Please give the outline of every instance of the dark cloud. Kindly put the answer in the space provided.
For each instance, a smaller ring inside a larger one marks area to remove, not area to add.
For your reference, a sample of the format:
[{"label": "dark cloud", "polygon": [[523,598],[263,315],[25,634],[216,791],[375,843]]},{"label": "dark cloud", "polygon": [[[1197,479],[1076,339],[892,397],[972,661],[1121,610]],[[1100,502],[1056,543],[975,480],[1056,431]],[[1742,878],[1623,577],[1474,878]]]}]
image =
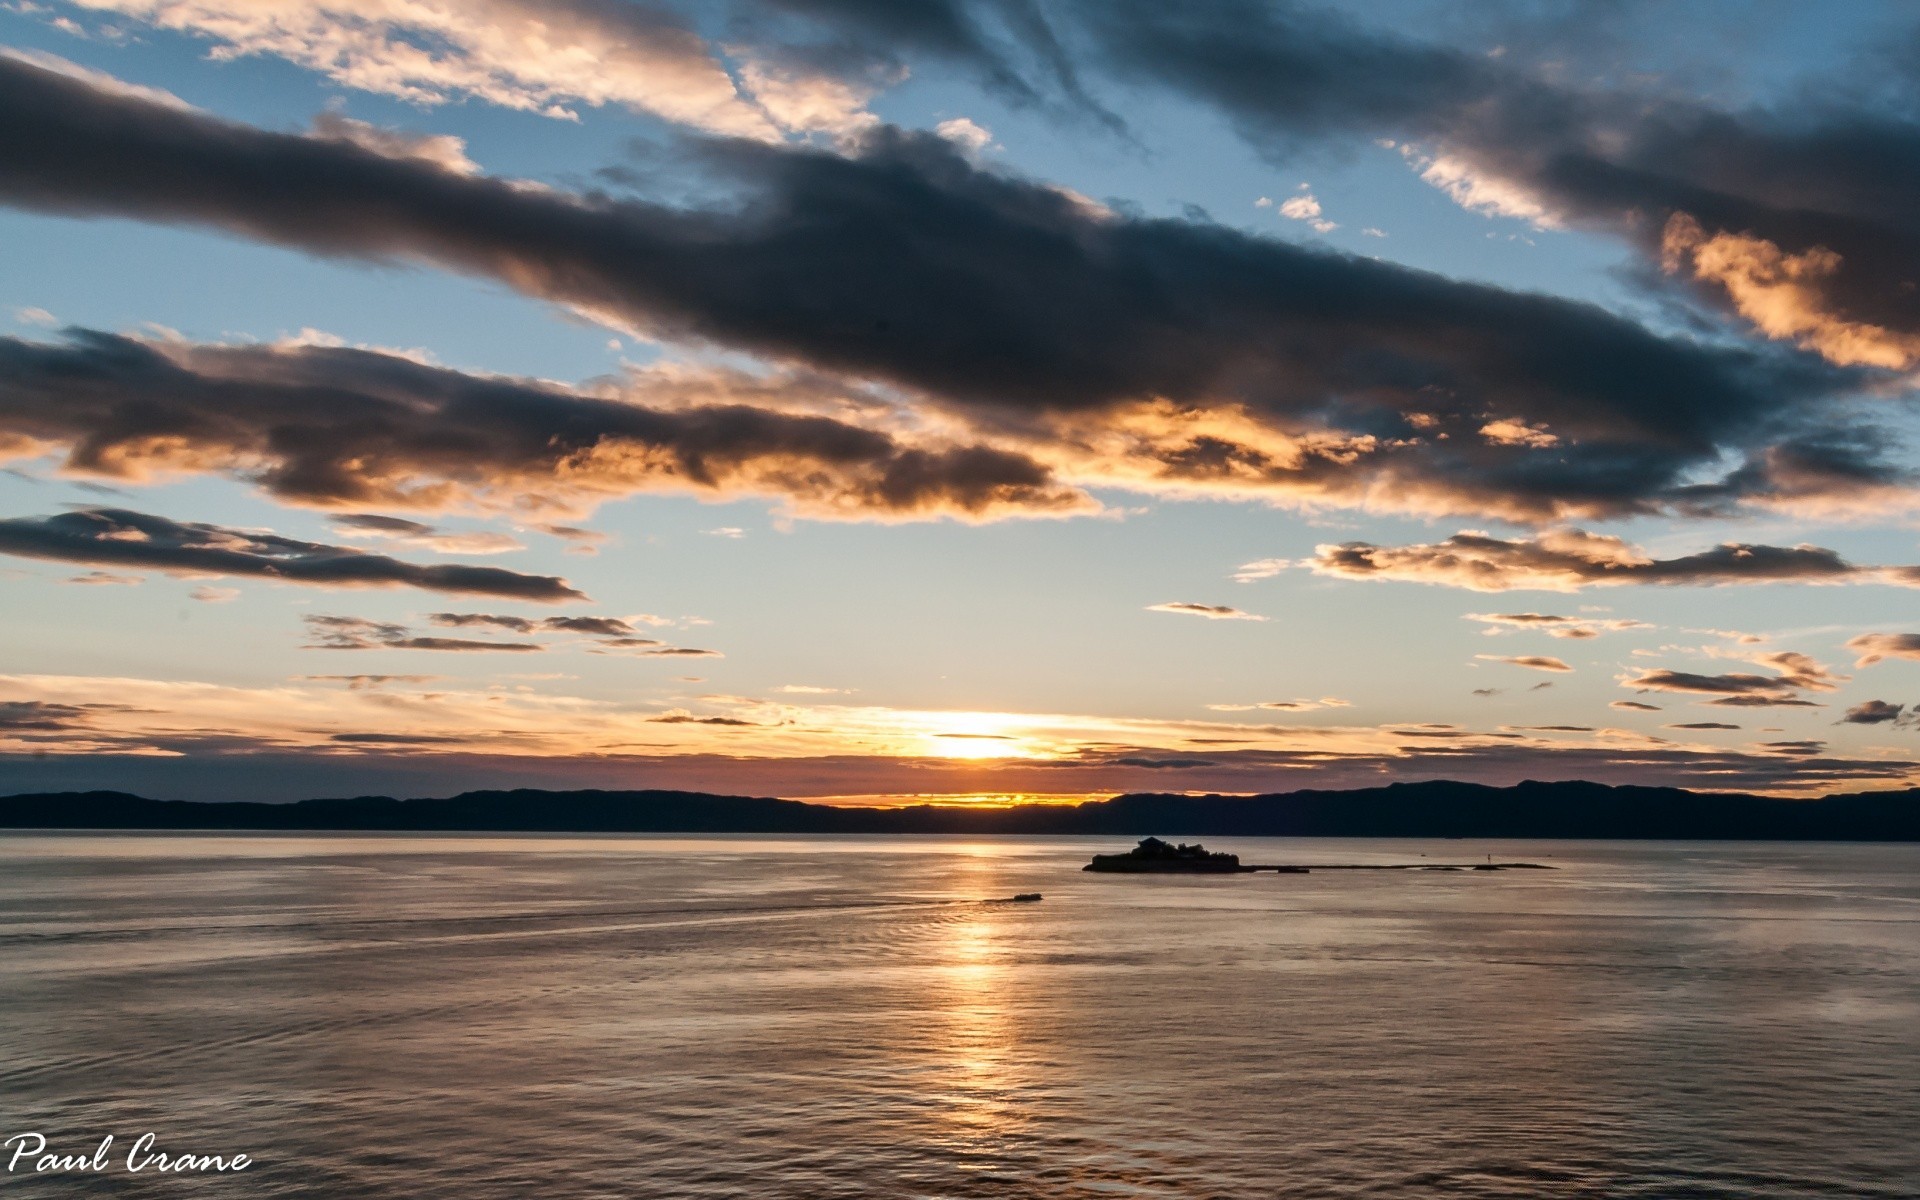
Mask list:
[{"label": "dark cloud", "polygon": [[[726,373],[637,376],[605,397],[534,381],[465,374],[390,353],[308,344],[222,346],[146,341],[75,329],[63,345],[0,338],[0,435],[65,449],[68,469],[136,478],[171,471],[219,471],[250,479],[284,502],[331,507],[377,504],[434,509],[476,504],[561,511],[652,488],[769,495],[820,516],[990,516],[1013,512],[1069,512],[1098,506],[1028,456],[979,444],[912,447],[881,431],[774,406],[844,396],[818,381],[766,379]],[[421,522],[372,513],[335,518],[351,530],[443,548],[490,551],[518,545],[500,535],[449,535]]]},{"label": "dark cloud", "polygon": [[[1785,495],[1770,474],[1769,448],[1835,424],[1822,402],[1853,377],[1793,353],[1667,339],[1592,305],[1463,283],[1377,261],[1254,238],[1212,224],[1118,216],[1057,189],[981,168],[942,138],[879,128],[850,152],[702,141],[687,152],[736,198],[697,208],[532,188],[373,152],[353,142],[268,132],[97,87],[17,61],[0,59],[0,200],[37,210],[198,224],[330,256],[423,263],[486,277],[665,336],[711,341],[783,361],[912,389],[1063,454],[1118,455],[1135,482],[1264,491],[1545,520]],[[987,475],[981,508],[1007,493],[1060,508],[1080,504],[1027,459],[977,447],[937,453],[869,449],[861,460],[887,459],[883,480],[852,491],[891,503]],[[355,503],[355,483],[319,472],[316,502]],[[1194,419],[1201,410],[1245,417],[1243,436]],[[1728,456],[1746,464],[1737,479],[1699,480]]]},{"label": "dark cloud", "polygon": [[1757,747],[1761,752],[1795,756],[1813,756],[1824,752],[1827,743],[1819,740],[1795,740],[1758,743]]},{"label": "dark cloud", "polygon": [[1906,706],[1875,699],[1864,701],[1848,708],[1837,723],[1869,725],[1912,723],[1904,715]]},{"label": "dark cloud", "polygon": [[525,634],[533,632],[541,627],[540,618],[487,614],[468,614],[437,612],[428,615],[428,621],[437,626],[457,628],[490,628]]},{"label": "dark cloud", "polygon": [[1616,700],[1608,703],[1610,708],[1626,711],[1651,712],[1663,711],[1660,706],[1649,704],[1643,702],[1627,700]]},{"label": "dark cloud", "polygon": [[1808,545],[1789,547],[1727,543],[1701,553],[1659,560],[1618,538],[1565,528],[1533,537],[1508,540],[1477,532],[1461,532],[1438,543],[1388,547],[1361,542],[1317,546],[1314,556],[1299,563],[1318,574],[1354,579],[1382,579],[1439,584],[1489,592],[1517,589],[1572,591],[1589,586],[1644,584],[1705,586],[1739,583],[1809,582],[1814,583],[1884,582],[1911,586],[1911,582],[1885,568],[1854,566],[1832,550]]},{"label": "dark cloud", "polygon": [[1645,690],[1720,695],[1765,695],[1788,690],[1792,687],[1778,677],[1739,673],[1717,674],[1710,675],[1661,669],[1647,669],[1623,681],[1622,686]]},{"label": "dark cloud", "polygon": [[990,90],[1017,105],[1044,107],[1093,122],[1125,137],[1125,125],[1090,95],[1080,79],[1080,70],[1043,7],[1034,0],[976,0],[972,3],[931,0],[903,3],[869,0],[772,0],[735,5],[735,20],[751,30],[762,47],[774,46],[776,60],[796,61],[815,70],[861,82],[905,77],[912,58],[927,57],[968,68]]},{"label": "dark cloud", "polygon": [[391,649],[457,652],[537,652],[546,649],[541,644],[521,642],[496,642],[414,635],[405,626],[360,618],[317,615],[301,617],[314,641],[304,648],[331,650],[368,650]]},{"label": "dark cloud", "polygon": [[263,578],[324,587],[406,586],[439,592],[495,596],[545,602],[586,599],[562,579],[488,567],[448,564],[422,565],[349,548],[200,523],[186,523],[123,509],[90,508],[53,516],[0,520],[0,553],[58,561],[152,569],[179,573]]},{"label": "dark cloud", "polygon": [[1692,722],[1669,724],[1662,727],[1679,730],[1738,730],[1743,727],[1734,723],[1710,722]]},{"label": "dark cloud", "polygon": [[1837,675],[1811,657],[1798,652],[1783,651],[1751,656],[1751,661],[1773,669],[1777,674],[1766,676],[1742,672],[1706,674],[1665,669],[1645,669],[1619,677],[1620,686],[1640,690],[1715,697],[1706,704],[1723,707],[1819,707],[1817,703],[1803,698],[1802,691],[1832,692],[1848,677]]},{"label": "dark cloud", "polygon": [[633,634],[634,627],[626,621],[618,618],[601,616],[576,616],[572,617],[550,617],[541,619],[541,627],[549,631],[568,632],[607,637],[617,637]]},{"label": "dark cloud", "polygon": [[1338,135],[1413,139],[1407,150],[1428,178],[1467,205],[1542,221],[1593,226],[1623,236],[1663,269],[1688,280],[1770,336],[1795,341],[1839,361],[1902,368],[1920,359],[1920,299],[1911,286],[1920,255],[1920,125],[1889,111],[1846,107],[1854,80],[1791,99],[1775,110],[1724,111],[1665,91],[1579,91],[1523,57],[1418,41],[1357,24],[1341,14],[1296,4],[1235,0],[1194,8],[1105,0],[1073,6],[1109,71],[1161,84],[1220,109],[1253,142],[1284,161],[1308,140]]},{"label": "dark cloud", "polygon": [[430,536],[437,532],[433,526],[407,519],[374,514],[340,514],[330,518],[331,522],[343,528],[414,536]]},{"label": "dark cloud", "polygon": [[0,701],[0,735],[56,732],[86,726],[97,713],[104,711],[123,711],[119,706],[99,704],[70,704],[28,700],[24,701]]}]

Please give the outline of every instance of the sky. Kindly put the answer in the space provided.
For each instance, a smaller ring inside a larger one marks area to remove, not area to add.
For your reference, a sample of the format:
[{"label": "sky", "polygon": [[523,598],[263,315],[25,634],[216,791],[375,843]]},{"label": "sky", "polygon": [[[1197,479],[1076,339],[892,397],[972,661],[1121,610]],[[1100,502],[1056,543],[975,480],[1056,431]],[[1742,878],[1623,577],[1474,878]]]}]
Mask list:
[{"label": "sky", "polygon": [[1803,796],[1920,784],[1920,472],[1913,445],[1920,330],[1920,23],[1903,3],[1217,3],[1189,6],[1084,0],[8,0],[0,32],[0,792],[111,787],[166,799],[277,799],[515,787],[675,788],[863,803],[1071,800],[1123,791],[1260,792],[1430,779],[1584,779]]}]

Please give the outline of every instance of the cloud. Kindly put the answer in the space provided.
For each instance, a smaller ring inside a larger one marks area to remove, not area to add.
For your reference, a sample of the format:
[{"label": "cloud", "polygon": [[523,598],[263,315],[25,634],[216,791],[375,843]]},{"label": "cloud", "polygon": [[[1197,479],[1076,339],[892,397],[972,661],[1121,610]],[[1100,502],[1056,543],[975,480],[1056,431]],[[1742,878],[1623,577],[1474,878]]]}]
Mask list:
[{"label": "cloud", "polygon": [[[1137,488],[1544,520],[1860,496],[1863,480],[1899,497],[1906,473],[1882,460],[1880,435],[1845,423],[1834,404],[1861,386],[1860,376],[1789,350],[1664,337],[1592,305],[1493,288],[1200,223],[1126,216],[1093,208],[1059,189],[980,166],[940,136],[877,127],[840,151],[716,141],[690,143],[680,167],[707,171],[726,198],[695,207],[573,193],[450,170],[339,140],[266,131],[115,95],[20,62],[0,61],[0,201],[38,210],[194,224],[325,255],[434,266],[490,278],[657,338],[716,343],[805,370],[889,386],[1028,449],[897,452],[888,481],[911,494],[960,473],[1058,509],[1088,504],[1050,483],[1034,455],[1075,477]],[[1491,413],[1559,439],[1498,443],[1475,435]]]},{"label": "cloud", "polygon": [[1825,750],[1827,743],[1819,740],[1792,740],[1758,743],[1755,747],[1763,752],[1796,756],[1808,756],[1820,754]]},{"label": "cloud", "polygon": [[1528,538],[1508,540],[1473,531],[1458,533],[1438,543],[1385,547],[1363,542],[1319,545],[1313,557],[1295,564],[1322,575],[1352,579],[1379,579],[1436,584],[1486,592],[1513,590],[1577,591],[1585,587],[1636,584],[1707,586],[1741,583],[1893,583],[1912,587],[1907,568],[1854,567],[1834,551],[1805,544],[1789,547],[1727,543],[1706,551],[1671,559],[1656,559],[1619,538],[1572,529],[1556,529]]},{"label": "cloud", "polygon": [[1845,644],[1846,648],[1859,653],[1855,666],[1864,667],[1888,658],[1920,659],[1920,634],[1871,633],[1854,637]]},{"label": "cloud", "polygon": [[343,531],[395,541],[403,544],[445,553],[488,554],[509,552],[524,549],[522,544],[508,535],[493,532],[447,533],[431,525],[412,520],[375,514],[349,513],[329,517],[330,522]]},{"label": "cloud", "polygon": [[[216,471],[251,480],[281,501],[339,509],[373,504],[418,509],[473,507],[540,512],[569,511],[635,492],[669,490],[717,496],[764,495],[784,499],[801,513],[828,518],[1047,515],[1092,511],[1099,505],[1027,456],[974,443],[912,445],[880,430],[784,408],[846,399],[819,381],[663,370],[635,375],[609,396],[592,395],[536,381],[464,374],[395,354],[319,344],[215,345],[144,341],[91,331],[70,331],[66,345],[0,340],[0,442],[12,433],[24,454],[62,446],[68,470],[136,480],[169,473]],[[405,518],[351,511],[335,519],[351,531],[441,550],[496,552],[519,544],[499,534],[451,534]]]},{"label": "cloud", "polygon": [[1247,563],[1239,567],[1231,577],[1236,582],[1250,582],[1274,577],[1292,565],[1290,560],[1278,558],[1268,558]]},{"label": "cloud", "polygon": [[1767,337],[1792,341],[1839,364],[1903,369],[1920,359],[1920,335],[1846,319],[1831,311],[1825,289],[1843,268],[1842,257],[1823,246],[1814,246],[1799,254],[1790,254],[1764,238],[1726,232],[1709,235],[1691,215],[1677,211],[1667,220],[1662,239],[1663,262],[1669,272],[1690,271],[1694,279],[1721,285],[1733,307]]},{"label": "cloud", "polygon": [[1548,656],[1502,656],[1483,654],[1476,654],[1475,659],[1498,662],[1534,669],[1559,672],[1568,672],[1574,669],[1559,658]]},{"label": "cloud", "polygon": [[393,4],[375,0],[285,0],[265,6],[254,0],[73,0],[80,6],[213,40],[217,57],[274,56],[323,74],[336,84],[427,106],[470,97],[509,108],[563,118],[574,107],[614,104],[714,132],[747,137],[775,137],[776,128],[761,107],[740,94],[724,67],[700,37],[660,8],[580,0],[464,0],[459,4]]},{"label": "cloud", "polygon": [[615,637],[634,634],[634,626],[627,621],[619,618],[602,616],[544,617],[540,623],[542,629],[555,632],[566,632],[605,637]]},{"label": "cloud", "polygon": [[369,650],[390,649],[456,652],[500,652],[521,653],[542,651],[546,647],[528,642],[496,642],[412,635],[405,626],[361,618],[319,615],[302,616],[313,641],[303,648],[330,650]]},{"label": "cloud", "polygon": [[1264,621],[1268,619],[1264,616],[1248,613],[1233,607],[1186,602],[1168,602],[1148,606],[1145,611],[1193,615],[1215,620],[1237,620]]},{"label": "cloud", "polygon": [[1316,232],[1325,234],[1340,228],[1337,223],[1324,217],[1321,203],[1311,192],[1303,192],[1278,203],[1276,210],[1281,217],[1308,223]]},{"label": "cloud", "polygon": [[67,704],[32,700],[0,700],[0,736],[19,736],[25,734],[57,733],[88,726],[96,714],[120,710],[125,707],[104,703]]},{"label": "cloud", "polygon": [[438,626],[456,628],[478,627],[498,629],[523,634],[538,632],[563,632],[610,638],[627,637],[635,632],[633,625],[620,618],[601,616],[574,616],[533,618],[510,615],[437,612],[428,615],[429,622]]},{"label": "cloud", "polygon": [[759,727],[760,723],[744,719],[720,716],[698,716],[683,710],[673,710],[665,714],[647,719],[654,723],[665,724],[689,724],[726,727]]},{"label": "cloud", "polygon": [[1749,673],[1706,674],[1665,669],[1644,669],[1619,676],[1620,686],[1636,690],[1712,696],[1711,705],[1726,707],[1817,707],[1817,703],[1803,699],[1801,691],[1832,692],[1846,679],[1805,654],[1784,651],[1752,656],[1752,662],[1772,668],[1777,674],[1766,676]]},{"label": "cloud", "polygon": [[972,153],[984,152],[993,142],[993,133],[965,116],[942,121],[935,126],[935,133]]},{"label": "cloud", "polygon": [[369,587],[406,586],[438,592],[497,596],[544,602],[585,599],[584,595],[556,577],[525,574],[497,568],[452,564],[421,565],[348,548],[201,523],[180,523],[167,518],[115,508],[88,508],[53,516],[0,520],[0,553],[47,560],[153,569],[176,574],[255,577],[322,587]]},{"label": "cloud", "polygon": [[1522,446],[1539,449],[1549,448],[1559,444],[1559,438],[1541,427],[1528,426],[1525,422],[1510,419],[1502,419],[1487,423],[1479,428],[1478,433],[1488,443],[1500,446]]},{"label": "cloud", "polygon": [[205,603],[226,603],[238,598],[241,594],[241,590],[237,588],[204,585],[193,589],[189,594],[192,599]]},{"label": "cloud", "polygon": [[1911,719],[1903,719],[1905,705],[1891,703],[1879,700],[1867,700],[1848,708],[1837,723],[1870,725],[1911,723]]},{"label": "cloud", "polygon": [[1692,722],[1668,724],[1662,728],[1681,730],[1738,730],[1742,728],[1740,725],[1721,722],[1702,721],[1704,722]]},{"label": "cloud", "polygon": [[1603,632],[1611,632],[1655,628],[1651,624],[1637,620],[1617,618],[1573,617],[1528,612],[1524,613],[1463,613],[1463,619],[1480,622],[1493,627],[1486,632],[1496,632],[1503,628],[1540,630],[1555,638],[1581,640],[1597,637]]},{"label": "cloud", "polygon": [[313,122],[313,135],[319,138],[347,142],[376,154],[399,159],[413,159],[454,174],[475,175],[481,170],[466,154],[464,140],[451,135],[427,135],[383,128],[329,111],[317,115]]},{"label": "cloud", "polygon": [[1335,136],[1367,135],[1400,152],[1423,177],[1469,209],[1544,226],[1573,226],[1609,232],[1767,336],[1807,347],[1835,362],[1908,369],[1920,354],[1920,303],[1906,287],[1920,253],[1913,180],[1900,166],[1920,154],[1920,127],[1901,113],[1850,99],[1863,93],[1860,80],[1829,81],[1811,105],[1795,90],[1773,108],[1722,109],[1682,95],[1671,78],[1599,88],[1574,82],[1603,71],[1568,70],[1567,50],[1498,56],[1367,27],[1341,11],[1243,1],[1214,4],[1201,16],[1140,3],[1083,4],[1070,7],[1101,66],[1132,84],[1153,81],[1223,112],[1243,136],[1281,163],[1297,158],[1304,143]]},{"label": "cloud", "polygon": [[341,683],[352,691],[375,690],[394,683],[415,684],[435,682],[443,677],[435,675],[405,674],[330,674],[296,676],[296,681],[331,683]]},{"label": "cloud", "polygon": [[1663,711],[1660,706],[1649,704],[1643,702],[1626,700],[1615,700],[1608,703],[1610,708],[1627,711],[1652,712]]},{"label": "cloud", "polygon": [[[23,789],[85,777],[91,784],[206,796],[218,789],[193,785],[246,772],[257,797],[263,777],[306,794],[333,790],[313,780],[372,777],[331,773],[353,756],[364,768],[423,753],[419,778],[474,780],[469,786],[625,786],[643,776],[656,786],[787,796],[891,793],[1115,791],[1151,787],[1177,761],[1183,789],[1242,792],[1441,778],[1510,782],[1526,779],[1578,779],[1802,794],[1836,786],[1907,785],[1920,776],[1920,762],[1887,756],[1860,758],[1785,752],[1784,747],[1699,748],[1620,730],[1475,730],[1461,726],[1363,726],[1158,720],[1097,715],[923,711],[837,704],[794,705],[748,698],[709,697],[699,715],[760,724],[748,756],[734,743],[744,726],[652,719],[675,714],[615,695],[593,697],[449,684],[427,690],[328,683],[250,688],[131,678],[0,676],[0,701],[67,707],[21,711],[19,722],[63,727],[0,737],[8,780]],[[419,787],[391,781],[359,792]],[[395,741],[359,741],[371,730]]]},{"label": "cloud", "polygon": [[1210,704],[1206,706],[1209,710],[1227,712],[1262,711],[1300,712],[1350,707],[1350,702],[1334,697],[1323,697],[1318,699],[1300,699],[1271,701],[1248,704]]},{"label": "cloud", "polygon": [[724,658],[724,653],[708,649],[666,646],[654,646],[656,647],[637,650],[637,655],[641,657],[680,657],[703,658]]},{"label": "cloud", "polygon": [[567,552],[572,554],[597,555],[600,545],[610,540],[610,535],[589,529],[553,523],[543,523],[536,526],[540,531],[557,538],[574,543]]},{"label": "cloud", "polygon": [[66,583],[90,586],[135,586],[144,582],[144,577],[120,574],[96,570],[73,576],[65,580]]}]

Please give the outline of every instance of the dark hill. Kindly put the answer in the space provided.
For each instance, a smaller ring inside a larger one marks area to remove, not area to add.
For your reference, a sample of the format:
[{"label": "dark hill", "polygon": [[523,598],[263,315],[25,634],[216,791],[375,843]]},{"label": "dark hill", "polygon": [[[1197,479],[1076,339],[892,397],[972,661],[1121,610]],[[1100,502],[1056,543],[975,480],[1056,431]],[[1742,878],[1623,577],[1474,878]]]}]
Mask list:
[{"label": "dark hill", "polygon": [[31,794],[0,798],[0,828],[620,832],[864,833],[1557,838],[1920,841],[1920,790],[1839,794],[1808,800],[1576,782],[1526,782],[1506,788],[1436,780],[1343,791],[1302,791],[1254,796],[1130,794],[1076,806],[1028,805],[989,810],[926,805],[895,809],[839,808],[781,799],[667,791],[476,791],[442,799],[318,799],[289,804],[157,801],[117,792]]}]

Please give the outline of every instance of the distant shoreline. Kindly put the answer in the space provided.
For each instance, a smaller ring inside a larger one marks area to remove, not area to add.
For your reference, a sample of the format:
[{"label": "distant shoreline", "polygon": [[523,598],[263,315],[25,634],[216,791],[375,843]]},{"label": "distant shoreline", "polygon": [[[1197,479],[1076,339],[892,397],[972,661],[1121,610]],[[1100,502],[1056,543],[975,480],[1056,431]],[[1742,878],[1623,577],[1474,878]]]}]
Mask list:
[{"label": "distant shoreline", "polygon": [[1309,790],[1248,796],[1133,793],[1077,805],[1035,804],[980,809],[926,804],[897,808],[850,808],[779,799],[673,791],[475,791],[447,798],[360,797],[279,803],[154,800],[116,791],[33,793],[0,797],[0,829],[281,832],[578,833],[898,834],[1128,836],[1144,835],[1619,840],[1920,841],[1920,790],[1836,794],[1808,800],[1578,782],[1526,782],[1505,787],[1435,780],[1338,791]]}]

